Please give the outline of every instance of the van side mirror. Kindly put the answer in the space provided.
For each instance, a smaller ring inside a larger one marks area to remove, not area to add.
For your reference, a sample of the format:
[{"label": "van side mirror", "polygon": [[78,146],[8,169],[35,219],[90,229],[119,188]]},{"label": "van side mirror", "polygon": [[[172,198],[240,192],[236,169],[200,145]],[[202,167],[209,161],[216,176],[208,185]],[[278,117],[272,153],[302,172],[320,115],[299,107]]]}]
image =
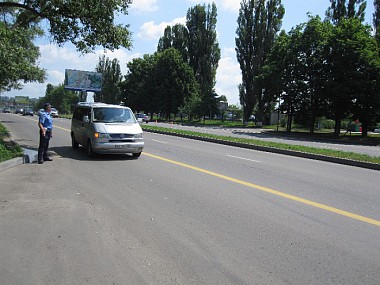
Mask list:
[{"label": "van side mirror", "polygon": [[84,123],[88,123],[89,121],[89,117],[87,116],[83,116],[83,121]]}]

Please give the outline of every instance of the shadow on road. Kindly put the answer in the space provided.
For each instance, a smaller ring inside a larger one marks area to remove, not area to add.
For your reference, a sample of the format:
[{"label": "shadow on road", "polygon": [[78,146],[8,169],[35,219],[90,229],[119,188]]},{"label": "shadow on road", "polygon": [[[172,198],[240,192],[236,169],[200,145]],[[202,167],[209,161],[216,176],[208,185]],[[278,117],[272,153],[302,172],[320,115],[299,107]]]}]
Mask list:
[{"label": "shadow on road", "polygon": [[74,149],[70,146],[60,146],[58,147],[53,147],[49,148],[49,150],[64,158],[83,161],[102,161],[106,160],[111,161],[136,160],[137,158],[134,157],[130,154],[95,154],[94,157],[88,157],[85,148],[81,147],[77,148],[79,149]]}]

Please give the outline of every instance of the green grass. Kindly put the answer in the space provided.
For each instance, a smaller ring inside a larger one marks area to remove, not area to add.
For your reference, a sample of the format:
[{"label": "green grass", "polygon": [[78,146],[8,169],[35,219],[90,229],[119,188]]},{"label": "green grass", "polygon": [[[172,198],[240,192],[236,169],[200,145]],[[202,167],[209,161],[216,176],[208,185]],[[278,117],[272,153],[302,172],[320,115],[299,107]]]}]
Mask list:
[{"label": "green grass", "polygon": [[5,140],[9,137],[9,133],[7,129],[1,124],[0,125],[0,162],[1,162],[18,157],[20,157],[23,155],[23,151],[21,147],[17,144],[13,142]]},{"label": "green grass", "polygon": [[143,130],[147,130],[158,131],[168,133],[178,134],[197,137],[214,139],[217,140],[233,142],[252,145],[266,147],[288,150],[321,155],[332,157],[342,158],[347,159],[365,162],[380,164],[380,157],[373,157],[368,155],[341,151],[329,149],[311,147],[296,145],[285,144],[283,143],[271,142],[253,139],[231,137],[229,136],[221,136],[190,131],[168,128],[159,127],[147,125],[142,125]]}]

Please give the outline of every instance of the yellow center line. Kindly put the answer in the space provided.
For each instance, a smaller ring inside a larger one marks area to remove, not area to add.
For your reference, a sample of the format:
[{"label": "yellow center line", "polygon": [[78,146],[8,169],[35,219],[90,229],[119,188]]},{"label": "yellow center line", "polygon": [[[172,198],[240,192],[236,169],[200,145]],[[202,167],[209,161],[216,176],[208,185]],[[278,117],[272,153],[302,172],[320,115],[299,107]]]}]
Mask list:
[{"label": "yellow center line", "polygon": [[252,188],[291,200],[311,206],[317,208],[321,209],[337,214],[353,219],[360,221],[377,226],[380,226],[380,221],[346,211],[326,205],[285,193],[265,187],[244,181],[234,178],[217,173],[190,165],[155,155],[143,152],[144,155],[167,162],[200,172],[232,182]]}]

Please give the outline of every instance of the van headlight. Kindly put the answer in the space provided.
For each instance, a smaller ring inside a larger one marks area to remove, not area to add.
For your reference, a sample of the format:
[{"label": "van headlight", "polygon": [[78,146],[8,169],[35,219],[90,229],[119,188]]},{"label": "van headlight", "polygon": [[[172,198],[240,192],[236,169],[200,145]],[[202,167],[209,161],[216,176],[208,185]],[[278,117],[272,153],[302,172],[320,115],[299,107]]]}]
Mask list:
[{"label": "van headlight", "polygon": [[105,139],[109,137],[107,133],[103,133],[95,132],[94,134],[94,138],[97,139]]},{"label": "van headlight", "polygon": [[139,139],[142,138],[143,138],[143,137],[142,133],[137,133],[139,134],[135,134],[134,137],[135,138]]}]

